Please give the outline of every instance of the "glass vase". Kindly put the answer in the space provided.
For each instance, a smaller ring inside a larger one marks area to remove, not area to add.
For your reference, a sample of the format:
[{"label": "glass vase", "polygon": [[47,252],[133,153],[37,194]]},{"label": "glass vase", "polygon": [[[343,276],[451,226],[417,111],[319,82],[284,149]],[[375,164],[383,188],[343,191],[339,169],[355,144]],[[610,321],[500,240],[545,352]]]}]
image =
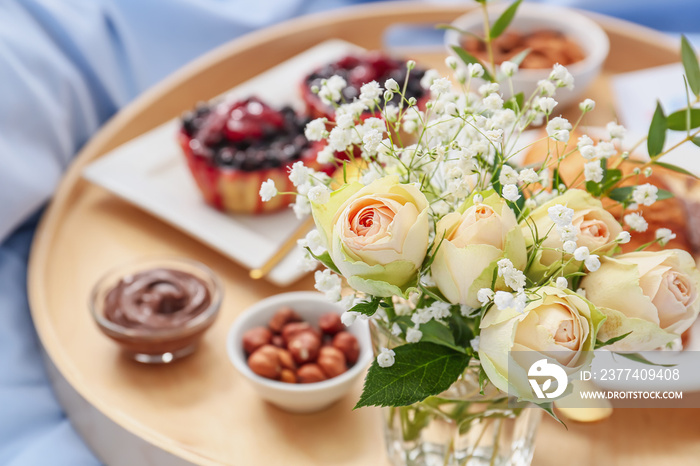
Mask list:
[{"label": "glass vase", "polygon": [[[523,466],[531,464],[534,451],[534,443],[541,416],[541,410],[524,405],[512,407],[507,395],[491,386],[485,387],[484,394],[480,393],[478,377],[479,370],[478,365],[471,365],[459,380],[443,393],[412,405],[401,407],[383,408],[384,431],[388,457],[394,466],[471,466],[484,465]],[[370,325],[373,348],[376,355],[382,347],[391,348],[404,343],[388,331],[382,323],[372,320]]]}]

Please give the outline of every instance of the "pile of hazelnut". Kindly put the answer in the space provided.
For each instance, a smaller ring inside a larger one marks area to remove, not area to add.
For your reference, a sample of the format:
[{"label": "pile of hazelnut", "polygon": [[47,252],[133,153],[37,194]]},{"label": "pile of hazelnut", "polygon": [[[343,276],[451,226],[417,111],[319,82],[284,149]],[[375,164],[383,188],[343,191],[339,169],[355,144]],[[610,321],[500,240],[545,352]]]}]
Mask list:
[{"label": "pile of hazelnut", "polygon": [[245,332],[242,339],[243,348],[248,356],[248,365],[253,372],[263,377],[289,383],[310,383],[319,382],[340,375],[357,362],[360,351],[359,345],[355,336],[346,331],[338,314],[331,312],[321,315],[318,322],[319,330],[304,320],[288,306],[277,311],[269,321],[267,327],[255,327]]}]

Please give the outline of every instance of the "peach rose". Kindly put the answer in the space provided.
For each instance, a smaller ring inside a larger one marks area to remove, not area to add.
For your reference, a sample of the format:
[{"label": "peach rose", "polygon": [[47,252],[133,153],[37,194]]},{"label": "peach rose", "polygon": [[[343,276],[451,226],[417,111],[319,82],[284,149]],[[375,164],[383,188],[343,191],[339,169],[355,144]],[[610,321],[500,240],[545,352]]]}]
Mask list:
[{"label": "peach rose", "polygon": [[505,257],[511,260],[515,267],[522,269],[526,262],[526,254],[525,241],[519,228],[514,213],[499,195],[492,193],[479,203],[468,202],[463,207],[463,212],[454,212],[447,215],[438,222],[436,228],[436,238],[444,236],[431,267],[432,276],[443,295],[453,304],[464,304],[476,308],[481,306],[477,298],[477,292],[482,288],[491,286],[493,271],[497,266],[497,261]]},{"label": "peach rose", "polygon": [[581,282],[581,287],[585,289],[587,298],[609,316],[601,331],[601,339],[606,340],[632,331],[631,335],[609,347],[615,350],[632,350],[637,351],[657,349],[675,340],[694,323],[700,310],[700,301],[698,293],[700,285],[700,274],[691,255],[685,251],[676,249],[656,252],[647,251],[630,253],[604,259],[599,270],[586,276]]},{"label": "peach rose", "polygon": [[414,185],[400,184],[396,176],[389,176],[375,181],[366,186],[359,183],[349,184],[332,193],[330,201],[322,205],[312,203],[312,211],[317,227],[328,249],[330,256],[336,267],[354,289],[376,296],[402,295],[405,288],[414,281],[425,257],[429,243],[428,201],[420,190]]}]

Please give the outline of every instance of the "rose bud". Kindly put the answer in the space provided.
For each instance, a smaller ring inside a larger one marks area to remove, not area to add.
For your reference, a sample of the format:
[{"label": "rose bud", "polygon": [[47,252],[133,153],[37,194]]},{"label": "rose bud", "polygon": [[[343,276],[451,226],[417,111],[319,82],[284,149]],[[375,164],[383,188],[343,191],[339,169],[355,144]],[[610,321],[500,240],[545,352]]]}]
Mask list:
[{"label": "rose bud", "polygon": [[282,369],[279,358],[278,350],[279,349],[271,345],[264,345],[251,354],[248,360],[248,365],[253,372],[263,377],[271,379],[277,379]]},{"label": "rose bud", "polygon": [[300,367],[297,372],[297,376],[300,383],[313,383],[322,381],[327,379],[327,377],[319,366],[319,365],[313,363],[309,363]]},{"label": "rose bud", "polygon": [[344,355],[348,364],[355,364],[359,356],[360,350],[359,344],[355,336],[345,330],[335,335],[333,342],[333,346],[341,351]]},{"label": "rose bud", "polygon": [[255,327],[245,332],[242,338],[242,342],[244,350],[247,354],[251,354],[261,347],[270,343],[271,342],[272,334],[266,327]]},{"label": "rose bud", "polygon": [[321,340],[317,335],[309,331],[303,332],[293,337],[288,346],[288,350],[292,355],[294,360],[299,364],[303,364],[312,361],[316,359],[321,345]]},{"label": "rose bud", "polygon": [[346,359],[342,351],[332,346],[330,347],[321,347],[317,363],[328,377],[329,378],[335,377],[343,373],[347,370],[347,366]]},{"label": "rose bud", "polygon": [[346,329],[344,325],[343,326],[340,316],[336,313],[330,312],[322,315],[319,319],[318,323],[320,328],[322,332],[327,334],[334,335]]},{"label": "rose bud", "polygon": [[273,317],[269,320],[268,326],[272,332],[276,333],[280,333],[285,325],[291,322],[298,322],[302,320],[300,316],[289,307],[283,307],[275,313]]}]

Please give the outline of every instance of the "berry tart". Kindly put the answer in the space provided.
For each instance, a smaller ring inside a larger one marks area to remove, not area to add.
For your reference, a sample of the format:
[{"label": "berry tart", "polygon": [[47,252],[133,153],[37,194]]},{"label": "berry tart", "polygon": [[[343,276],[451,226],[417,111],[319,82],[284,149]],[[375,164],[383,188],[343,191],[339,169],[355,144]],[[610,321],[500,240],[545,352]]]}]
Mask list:
[{"label": "berry tart", "polygon": [[318,151],[323,147],[323,143],[309,142],[304,135],[304,128],[310,118],[298,114],[290,107],[284,107],[279,110],[273,109],[258,98],[253,97],[242,101],[228,101],[201,105],[184,115],[178,137],[193,176],[207,203],[220,210],[235,213],[260,213],[276,211],[294,202],[295,195],[279,195],[264,204],[259,197],[260,185],[269,178],[274,181],[279,191],[295,191],[288,177],[288,167],[300,159],[306,165],[316,170],[332,171],[332,167],[320,166],[316,159]]},{"label": "berry tart", "polygon": [[[387,79],[392,78],[402,87],[406,78],[407,70],[405,61],[389,57],[379,51],[375,51],[360,55],[349,55],[333,63],[328,64],[315,70],[304,79],[301,86],[302,97],[307,107],[307,111],[312,118],[326,117],[330,120],[334,120],[334,111],[333,107],[324,103],[311,89],[315,87],[320,88],[322,81],[336,75],[345,79],[347,86],[341,93],[345,102],[352,102],[355,98],[360,96],[360,89],[362,85],[372,81],[377,81],[382,87]],[[420,82],[426,70],[417,66],[410,71],[407,87],[406,98],[416,97],[419,108],[430,97],[429,92],[422,87]],[[400,96],[396,94],[393,102],[398,105]]]}]

